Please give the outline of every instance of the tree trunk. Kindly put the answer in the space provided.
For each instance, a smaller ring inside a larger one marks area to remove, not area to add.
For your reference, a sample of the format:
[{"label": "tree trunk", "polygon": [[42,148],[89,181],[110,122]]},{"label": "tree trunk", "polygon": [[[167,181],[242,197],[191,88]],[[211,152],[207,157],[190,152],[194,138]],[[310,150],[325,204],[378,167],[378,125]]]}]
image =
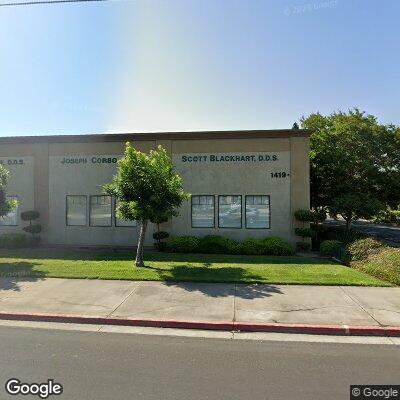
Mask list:
[{"label": "tree trunk", "polygon": [[145,235],[147,224],[147,220],[142,220],[140,224],[140,231],[138,244],[136,257],[135,264],[136,267],[144,267],[143,252],[144,245]]},{"label": "tree trunk", "polygon": [[352,219],[350,218],[351,219],[346,219],[346,229],[348,233],[350,231]]}]

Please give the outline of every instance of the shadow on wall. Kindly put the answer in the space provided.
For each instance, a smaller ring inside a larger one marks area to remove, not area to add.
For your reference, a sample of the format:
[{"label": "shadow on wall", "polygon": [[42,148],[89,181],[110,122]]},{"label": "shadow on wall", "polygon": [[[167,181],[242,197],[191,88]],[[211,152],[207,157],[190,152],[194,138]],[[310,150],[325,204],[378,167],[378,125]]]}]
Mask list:
[{"label": "shadow on wall", "polygon": [[[250,299],[270,297],[274,294],[284,294],[279,288],[273,285],[263,284],[245,284],[223,283],[216,283],[221,281],[234,282],[239,282],[244,279],[258,281],[263,279],[263,277],[249,272],[243,268],[237,267],[225,267],[222,269],[208,269],[212,265],[206,262],[202,267],[186,265],[180,266],[171,266],[168,270],[147,266],[144,268],[155,270],[167,286],[174,286],[190,292],[199,292],[210,297],[221,297],[234,296],[246,299]],[[199,281],[197,282],[185,282],[185,280],[190,281]],[[208,283],[215,283],[211,285]]]},{"label": "shadow on wall", "polygon": [[9,290],[14,291],[21,291],[20,284],[22,282],[35,282],[41,280],[45,277],[44,273],[33,269],[37,265],[41,265],[40,263],[22,262],[14,262],[6,263],[2,262],[0,265],[0,296],[3,291]]}]

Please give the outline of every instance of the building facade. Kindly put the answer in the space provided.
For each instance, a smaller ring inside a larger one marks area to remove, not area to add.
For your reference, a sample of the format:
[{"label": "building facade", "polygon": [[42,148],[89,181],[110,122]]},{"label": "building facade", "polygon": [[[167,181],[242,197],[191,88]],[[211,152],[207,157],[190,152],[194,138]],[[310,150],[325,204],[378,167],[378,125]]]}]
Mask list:
[{"label": "building facade", "polygon": [[[102,185],[111,181],[117,167],[117,160],[122,157],[127,140],[138,150],[146,152],[161,145],[169,152],[177,171],[183,178],[185,190],[191,194],[191,198],[182,205],[179,216],[162,225],[162,229],[168,231],[171,236],[216,234],[238,239],[253,237],[279,236],[293,243],[298,239],[294,233],[296,222],[293,216],[296,209],[309,209],[309,132],[304,130],[264,130],[252,131],[180,132],[127,134],[50,136],[0,138],[0,163],[10,171],[10,179],[7,191],[7,196],[18,200],[18,208],[0,220],[0,233],[12,233],[21,232],[26,223],[19,218],[22,211],[39,210],[43,243],[54,245],[135,246],[138,238],[138,227],[135,222],[120,220],[115,215],[116,200],[102,193]],[[145,245],[153,245],[152,234],[156,227],[150,225]]]}]

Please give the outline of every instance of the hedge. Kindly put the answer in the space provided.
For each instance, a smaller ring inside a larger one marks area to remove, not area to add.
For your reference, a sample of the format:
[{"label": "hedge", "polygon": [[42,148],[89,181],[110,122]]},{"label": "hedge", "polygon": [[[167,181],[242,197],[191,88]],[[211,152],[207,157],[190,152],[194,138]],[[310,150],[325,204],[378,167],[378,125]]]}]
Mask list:
[{"label": "hedge", "polygon": [[359,261],[366,260],[370,256],[379,253],[382,248],[385,247],[382,243],[372,238],[367,238],[365,239],[358,240],[348,245],[346,249],[349,261]]},{"label": "hedge", "polygon": [[333,256],[337,255],[338,252],[342,245],[342,242],[341,242],[337,240],[324,240],[320,245],[320,253],[326,256]]},{"label": "hedge", "polygon": [[372,254],[362,261],[351,261],[350,266],[355,269],[396,285],[400,285],[400,248],[386,247],[382,247],[374,254]]},{"label": "hedge", "polygon": [[170,244],[172,251],[182,253],[193,253],[198,252],[199,245],[200,239],[194,236],[179,236],[171,239]]},{"label": "hedge", "polygon": [[20,248],[25,247],[29,245],[29,241],[25,234],[15,233],[12,233],[8,234],[1,234],[0,237],[0,248]]},{"label": "hedge", "polygon": [[294,255],[294,248],[288,243],[279,237],[271,237],[260,239],[248,238],[241,242],[235,241],[226,237],[215,235],[210,235],[200,238],[189,236],[174,237],[170,242],[171,251],[178,252],[188,253],[231,254],[258,255]]}]

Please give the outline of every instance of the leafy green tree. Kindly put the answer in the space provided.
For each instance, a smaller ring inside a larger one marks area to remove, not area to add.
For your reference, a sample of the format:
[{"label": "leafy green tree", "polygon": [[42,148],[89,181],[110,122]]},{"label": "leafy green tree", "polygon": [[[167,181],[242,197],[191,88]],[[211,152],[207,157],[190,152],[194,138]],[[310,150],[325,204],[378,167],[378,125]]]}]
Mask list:
[{"label": "leafy green tree", "polygon": [[313,207],[327,207],[330,215],[341,215],[345,220],[349,230],[353,219],[364,218],[370,218],[375,215],[388,204],[393,205],[400,203],[400,131],[394,125],[380,125],[374,116],[366,114],[354,108],[346,113],[339,111],[327,116],[316,113],[301,119],[302,128],[313,130],[310,138],[311,188],[311,201]]},{"label": "leafy green tree", "polygon": [[5,169],[1,164],[0,167],[0,217],[3,217],[16,208],[17,204],[17,202],[15,201],[7,200],[6,189],[9,177],[9,171]]},{"label": "leafy green tree", "polygon": [[119,202],[117,210],[117,216],[127,220],[139,220],[140,230],[135,265],[139,267],[144,267],[143,251],[146,228],[149,221],[155,223],[178,215],[181,204],[189,195],[184,192],[182,178],[176,173],[170,157],[165,149],[161,146],[147,154],[136,150],[127,142],[124,157],[118,163],[118,170],[111,183],[104,186],[105,192],[116,197]]}]

